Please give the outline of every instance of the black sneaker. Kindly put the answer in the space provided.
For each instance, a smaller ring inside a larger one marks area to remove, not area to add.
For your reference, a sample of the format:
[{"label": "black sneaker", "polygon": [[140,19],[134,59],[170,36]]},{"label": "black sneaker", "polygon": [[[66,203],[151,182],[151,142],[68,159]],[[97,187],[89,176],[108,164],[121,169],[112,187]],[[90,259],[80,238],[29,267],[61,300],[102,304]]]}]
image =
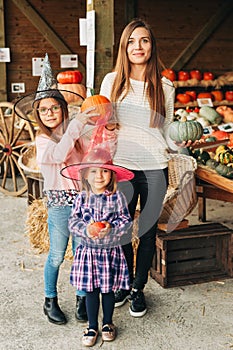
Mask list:
[{"label": "black sneaker", "polygon": [[115,292],[115,307],[119,307],[123,305],[127,301],[130,296],[130,290],[126,290],[120,289]]},{"label": "black sneaker", "polygon": [[133,289],[131,293],[130,300],[131,304],[129,309],[130,313],[131,316],[136,317],[141,317],[145,315],[147,311],[147,308],[145,300],[144,294],[142,291],[138,290],[139,291],[133,291]]}]

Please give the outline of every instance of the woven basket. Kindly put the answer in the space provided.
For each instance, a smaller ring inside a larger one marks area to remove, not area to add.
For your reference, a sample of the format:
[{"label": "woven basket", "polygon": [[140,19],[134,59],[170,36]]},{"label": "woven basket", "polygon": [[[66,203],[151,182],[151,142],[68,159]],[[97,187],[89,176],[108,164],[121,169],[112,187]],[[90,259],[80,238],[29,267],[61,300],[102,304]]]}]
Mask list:
[{"label": "woven basket", "polygon": [[172,154],[168,165],[168,169],[169,183],[166,195],[163,204],[163,206],[159,220],[159,223],[168,223],[172,224],[181,222],[187,215],[189,215],[196,205],[197,203],[196,187],[195,176],[195,171],[197,167],[196,161],[193,157],[185,155],[179,154]]},{"label": "woven basket", "polygon": [[36,147],[34,142],[30,143],[29,143],[26,145],[21,149],[21,153],[18,160],[19,166],[23,169],[26,174],[38,174],[36,175],[40,176],[40,171],[37,164],[36,159]]}]

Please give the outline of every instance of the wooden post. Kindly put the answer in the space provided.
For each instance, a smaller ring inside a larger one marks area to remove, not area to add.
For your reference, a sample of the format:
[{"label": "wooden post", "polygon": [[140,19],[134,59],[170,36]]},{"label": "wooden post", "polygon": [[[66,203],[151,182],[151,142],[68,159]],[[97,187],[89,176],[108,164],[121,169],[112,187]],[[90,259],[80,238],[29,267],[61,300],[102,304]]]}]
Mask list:
[{"label": "wooden post", "polygon": [[[7,89],[6,80],[7,82],[6,73],[6,63],[4,62],[0,62],[0,78],[1,76],[0,83],[0,101],[5,102],[3,101],[7,101]],[[0,34],[1,32],[0,39],[0,48],[4,48],[5,46],[5,34],[4,15],[4,0],[0,0]]]},{"label": "wooden post", "polygon": [[99,89],[102,81],[105,74],[111,71],[113,67],[113,56],[114,34],[114,0],[103,1],[99,0],[87,0],[87,11],[91,11],[94,10],[96,17],[95,16],[96,24],[95,33],[96,37],[95,48],[95,73],[94,86],[95,94],[99,93]]}]

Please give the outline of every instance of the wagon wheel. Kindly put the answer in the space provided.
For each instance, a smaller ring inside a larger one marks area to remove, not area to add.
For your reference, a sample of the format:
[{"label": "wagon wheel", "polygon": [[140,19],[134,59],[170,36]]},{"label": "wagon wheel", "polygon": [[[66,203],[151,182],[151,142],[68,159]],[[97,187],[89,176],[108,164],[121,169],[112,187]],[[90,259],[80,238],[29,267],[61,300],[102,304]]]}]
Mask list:
[{"label": "wagon wheel", "polygon": [[15,196],[19,196],[27,191],[27,180],[23,171],[19,165],[18,160],[21,148],[34,140],[34,128],[29,122],[18,117],[13,110],[14,104],[9,102],[0,102],[0,172],[0,191],[5,194]]}]

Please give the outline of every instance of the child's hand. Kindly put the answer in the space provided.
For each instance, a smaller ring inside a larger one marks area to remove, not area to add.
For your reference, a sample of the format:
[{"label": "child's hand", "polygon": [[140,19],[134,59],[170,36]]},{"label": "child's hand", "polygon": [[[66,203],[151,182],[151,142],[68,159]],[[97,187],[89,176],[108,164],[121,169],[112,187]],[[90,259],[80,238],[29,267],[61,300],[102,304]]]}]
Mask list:
[{"label": "child's hand", "polygon": [[108,222],[104,221],[105,222],[94,222],[87,225],[87,236],[92,239],[95,240],[95,239],[99,239],[103,238],[109,233],[111,226]]},{"label": "child's hand", "polygon": [[109,222],[105,221],[103,222],[101,222],[105,224],[105,227],[99,231],[99,235],[98,233],[99,239],[100,239],[104,238],[107,234],[108,235],[111,229],[111,224]]},{"label": "child's hand", "polygon": [[90,107],[84,111],[79,113],[76,118],[81,121],[84,125],[88,124],[93,125],[95,125],[95,122],[91,119],[94,117],[98,117],[101,115],[98,113],[94,112],[95,108],[96,107]]}]

